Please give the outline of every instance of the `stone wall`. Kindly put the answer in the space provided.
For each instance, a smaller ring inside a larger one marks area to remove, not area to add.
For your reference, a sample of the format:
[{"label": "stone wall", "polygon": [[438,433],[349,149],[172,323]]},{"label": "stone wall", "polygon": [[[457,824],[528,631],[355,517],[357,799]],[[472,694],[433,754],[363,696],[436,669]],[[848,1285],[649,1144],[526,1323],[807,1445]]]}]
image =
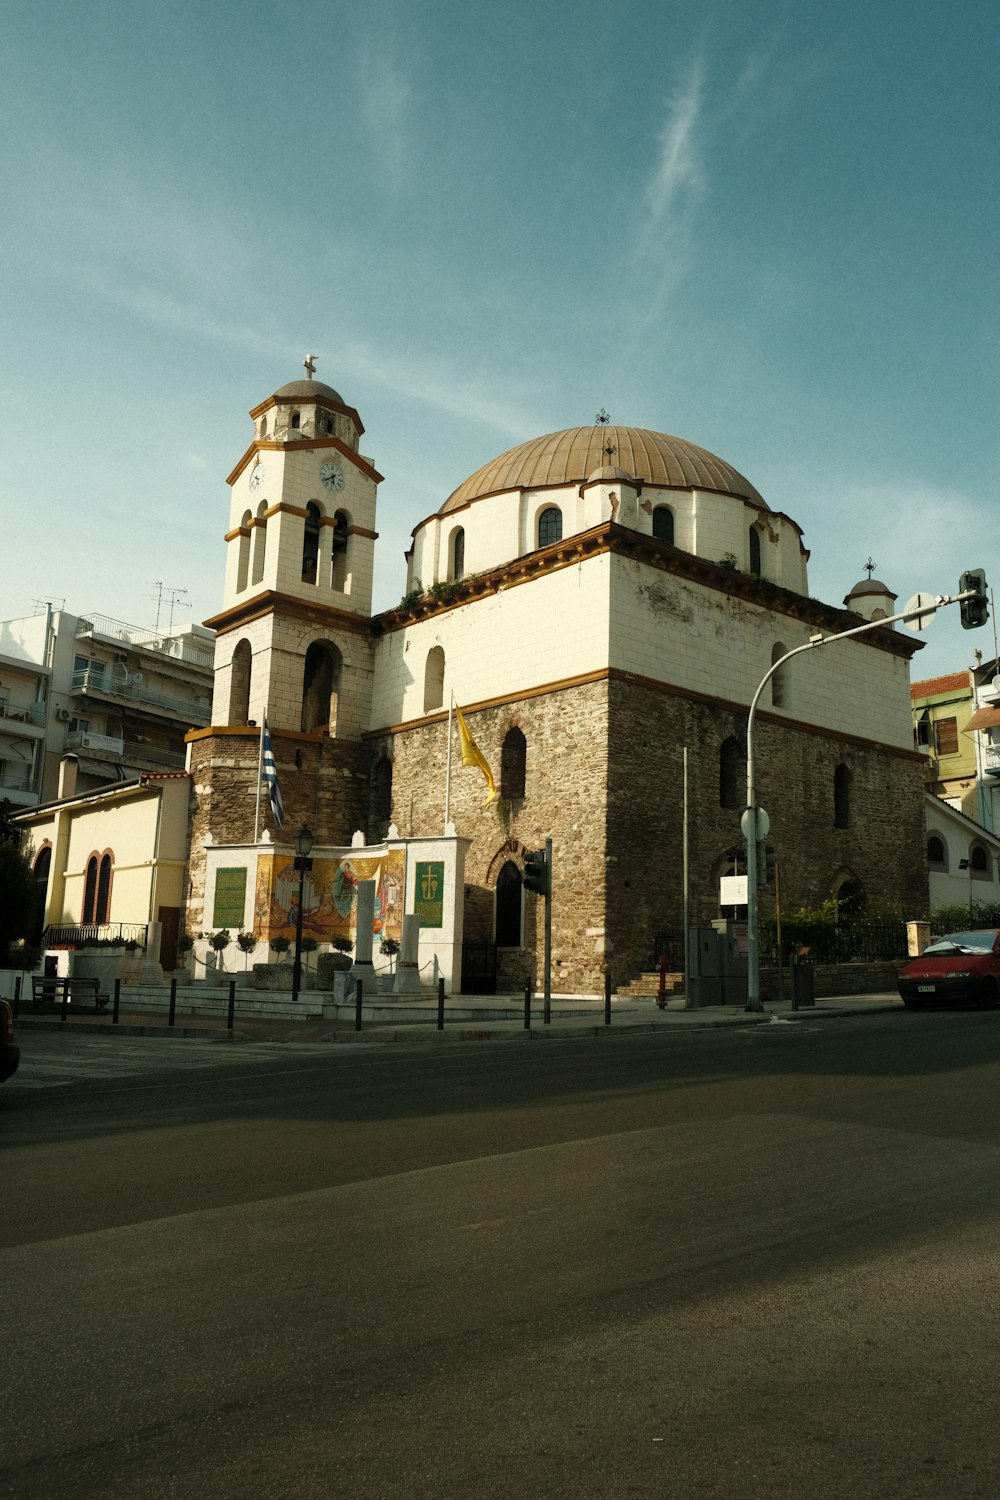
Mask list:
[{"label": "stone wall", "polygon": [[[261,792],[261,832],[267,829],[277,846],[289,847],[299,826],[307,824],[320,844],[350,845],[354,832],[367,826],[369,795],[369,747],[362,743],[271,730],[271,737],[285,814],[282,832],[275,827],[266,790]],[[252,729],[239,732],[210,732],[191,741],[191,767],[193,787],[186,894],[186,931],[193,933],[204,929],[205,839],[209,832],[214,843],[250,843],[254,838],[259,746],[259,731]]]}]

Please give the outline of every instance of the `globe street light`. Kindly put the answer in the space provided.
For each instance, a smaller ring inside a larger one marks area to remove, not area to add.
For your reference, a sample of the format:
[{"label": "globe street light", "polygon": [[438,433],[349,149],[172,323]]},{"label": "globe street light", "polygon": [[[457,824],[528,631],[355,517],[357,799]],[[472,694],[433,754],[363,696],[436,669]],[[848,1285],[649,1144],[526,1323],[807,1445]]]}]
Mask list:
[{"label": "globe street light", "polygon": [[302,958],[302,928],[305,873],[312,870],[312,860],[309,856],[314,842],[314,836],[308,826],[303,825],[296,834],[294,840],[295,855],[294,868],[299,872],[299,885],[295,924],[295,940],[292,985],[292,1001],[297,1003],[301,986]]}]

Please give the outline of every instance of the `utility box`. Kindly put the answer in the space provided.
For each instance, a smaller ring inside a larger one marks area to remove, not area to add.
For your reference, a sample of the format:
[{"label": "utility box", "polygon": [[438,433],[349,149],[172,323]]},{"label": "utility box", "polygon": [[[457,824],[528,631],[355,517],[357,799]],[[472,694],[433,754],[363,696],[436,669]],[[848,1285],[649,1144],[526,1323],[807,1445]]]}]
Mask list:
[{"label": "utility box", "polygon": [[692,999],[701,1006],[725,1004],[745,1005],[747,997],[747,930],[745,922],[733,922],[721,919],[706,928],[692,929],[690,945],[692,974],[689,984]]},{"label": "utility box", "polygon": [[803,961],[792,954],[790,958],[790,971],[793,1009],[815,1006],[815,971],[813,965]]}]

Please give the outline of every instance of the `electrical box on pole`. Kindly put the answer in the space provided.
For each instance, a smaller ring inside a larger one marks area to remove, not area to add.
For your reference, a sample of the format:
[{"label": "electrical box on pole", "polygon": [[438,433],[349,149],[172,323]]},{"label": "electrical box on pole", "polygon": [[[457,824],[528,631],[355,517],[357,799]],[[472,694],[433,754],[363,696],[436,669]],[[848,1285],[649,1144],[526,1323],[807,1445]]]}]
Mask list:
[{"label": "electrical box on pole", "polygon": [[987,584],[983,568],[964,571],[958,584],[960,592],[974,591],[973,596],[960,601],[961,626],[966,629],[978,628],[987,623],[989,616]]}]

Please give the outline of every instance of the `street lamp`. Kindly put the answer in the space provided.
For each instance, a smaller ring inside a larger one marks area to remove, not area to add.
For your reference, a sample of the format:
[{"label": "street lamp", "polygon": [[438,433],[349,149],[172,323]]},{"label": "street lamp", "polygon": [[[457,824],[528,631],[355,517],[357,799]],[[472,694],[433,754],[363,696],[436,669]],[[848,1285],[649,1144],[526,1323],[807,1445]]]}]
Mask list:
[{"label": "street lamp", "polygon": [[303,825],[296,834],[294,840],[295,855],[294,867],[299,873],[299,886],[295,925],[295,941],[292,986],[292,1001],[297,1003],[301,986],[302,926],[305,872],[312,870],[312,860],[309,856],[314,842],[314,836],[308,826]]}]

